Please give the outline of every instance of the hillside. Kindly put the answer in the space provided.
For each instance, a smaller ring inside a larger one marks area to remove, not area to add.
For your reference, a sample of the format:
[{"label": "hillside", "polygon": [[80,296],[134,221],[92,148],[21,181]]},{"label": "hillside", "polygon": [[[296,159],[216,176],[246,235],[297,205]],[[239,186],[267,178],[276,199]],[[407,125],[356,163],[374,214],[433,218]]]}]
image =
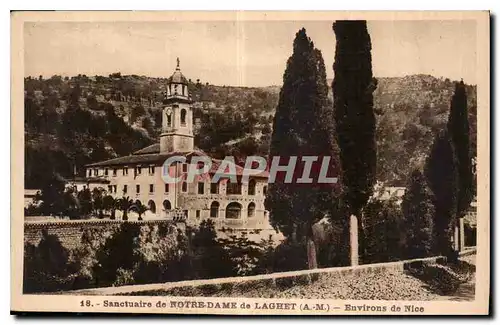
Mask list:
[{"label": "hillside", "polygon": [[[25,187],[38,187],[48,175],[55,173],[68,177],[76,171],[81,176],[84,164],[127,154],[157,141],[161,124],[161,112],[166,79],[140,76],[124,76],[116,73],[106,77],[101,76],[89,77],[82,75],[70,78],[57,76],[47,79],[29,77],[25,79],[25,138],[26,144]],[[404,184],[411,167],[422,164],[435,134],[445,126],[450,102],[454,87],[453,82],[424,75],[414,75],[401,78],[379,78],[377,89],[374,94],[377,117],[378,179],[393,185]],[[256,154],[267,155],[274,111],[279,97],[279,87],[273,86],[259,88],[220,86],[189,80],[189,86],[194,101],[196,126],[195,145],[213,155],[220,158],[231,153],[241,159],[248,155]],[[476,121],[476,86],[468,86],[468,96],[472,140],[475,149]]]}]

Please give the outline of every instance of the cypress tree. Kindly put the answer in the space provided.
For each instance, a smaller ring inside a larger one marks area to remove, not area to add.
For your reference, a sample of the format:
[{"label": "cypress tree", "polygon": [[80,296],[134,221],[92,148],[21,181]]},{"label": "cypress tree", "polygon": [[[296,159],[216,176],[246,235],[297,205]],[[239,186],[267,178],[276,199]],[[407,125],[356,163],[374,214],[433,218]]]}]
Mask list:
[{"label": "cypress tree", "polygon": [[455,223],[455,219],[457,208],[458,176],[457,169],[457,161],[453,144],[447,131],[443,131],[436,137],[432,146],[430,154],[426,160],[424,172],[426,178],[433,195],[433,202],[435,210],[434,223],[434,233],[436,240],[435,252],[438,253],[448,254],[451,250],[450,240],[452,227]]},{"label": "cypress tree", "polygon": [[417,169],[412,172],[410,180],[407,189],[403,198],[402,207],[404,218],[404,229],[406,232],[406,259],[418,258],[430,256],[434,245],[433,220],[435,212],[431,192],[421,171]]},{"label": "cypress tree", "polygon": [[[331,156],[330,167],[339,169],[338,150],[335,140],[333,126],[333,110],[327,99],[328,87],[324,62],[320,51],[314,48],[314,44],[307,36],[305,29],[300,29],[296,35],[293,47],[293,54],[288,60],[274,120],[270,151],[271,157],[287,157],[298,156],[299,161],[303,155],[320,156]],[[274,183],[270,183],[265,205],[270,212],[270,218],[272,225],[295,243],[299,241],[306,241],[308,249],[308,262],[309,268],[315,268],[317,264],[316,259],[316,249],[312,234],[312,225],[327,214],[331,214],[338,195],[338,187],[321,184],[284,184],[283,179],[277,178]]]},{"label": "cypress tree", "polygon": [[457,217],[463,217],[467,211],[469,207],[473,197],[474,186],[473,181],[472,163],[470,150],[469,127],[466,89],[463,81],[455,84],[455,91],[451,101],[450,111],[448,123],[448,129],[454,146],[457,159],[458,177]]},{"label": "cypress tree", "polygon": [[[376,81],[373,77],[371,63],[371,41],[367,29],[366,21],[339,21],[332,24],[336,37],[336,47],[335,62],[333,67],[335,75],[333,86],[335,119],[342,171],[342,180],[344,187],[343,201],[350,216],[350,227],[351,265],[358,265],[357,238],[357,233],[363,235],[362,227],[361,212],[373,192],[376,168],[375,117],[373,106],[373,92],[376,87]],[[363,247],[363,240],[360,236],[360,246]]]}]

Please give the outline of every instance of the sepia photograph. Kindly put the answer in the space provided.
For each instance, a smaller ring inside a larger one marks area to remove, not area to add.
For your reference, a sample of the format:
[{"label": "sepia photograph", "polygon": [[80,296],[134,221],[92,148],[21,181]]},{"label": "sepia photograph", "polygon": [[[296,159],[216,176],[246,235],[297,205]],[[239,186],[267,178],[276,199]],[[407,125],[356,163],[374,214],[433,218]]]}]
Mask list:
[{"label": "sepia photograph", "polygon": [[282,315],[488,314],[490,283],[490,173],[489,12],[478,12],[30,12],[12,12],[12,152],[11,311]]}]

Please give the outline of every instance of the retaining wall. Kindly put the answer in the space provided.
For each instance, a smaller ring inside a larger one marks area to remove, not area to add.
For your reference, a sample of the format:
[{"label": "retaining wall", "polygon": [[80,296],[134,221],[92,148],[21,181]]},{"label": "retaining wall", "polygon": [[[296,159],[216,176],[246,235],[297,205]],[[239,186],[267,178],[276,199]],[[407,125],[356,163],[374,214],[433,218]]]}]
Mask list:
[{"label": "retaining wall", "polygon": [[148,225],[167,223],[172,223],[172,220],[157,220],[135,221],[128,221],[103,219],[79,220],[43,220],[37,220],[25,221],[24,228],[24,241],[34,245],[37,245],[40,241],[44,230],[48,232],[48,234],[56,235],[59,239],[64,247],[71,249],[77,247],[81,242],[81,238],[83,233],[88,230],[95,230],[103,233],[103,236],[118,228],[122,223],[127,222],[135,224]]},{"label": "retaining wall", "polygon": [[228,287],[246,285],[246,286],[261,285],[286,287],[295,285],[301,283],[308,283],[317,276],[324,275],[336,275],[341,276],[349,274],[362,274],[366,273],[387,271],[402,272],[412,263],[421,263],[425,264],[446,263],[446,258],[442,256],[393,262],[370,264],[355,266],[326,268],[322,269],[306,270],[276,273],[253,276],[184,281],[156,284],[135,285],[116,287],[86,289],[67,292],[61,294],[90,295],[153,295],[157,292],[166,291],[174,289],[180,292],[190,292],[198,290],[203,291],[205,290],[216,291],[221,288],[227,289]]}]

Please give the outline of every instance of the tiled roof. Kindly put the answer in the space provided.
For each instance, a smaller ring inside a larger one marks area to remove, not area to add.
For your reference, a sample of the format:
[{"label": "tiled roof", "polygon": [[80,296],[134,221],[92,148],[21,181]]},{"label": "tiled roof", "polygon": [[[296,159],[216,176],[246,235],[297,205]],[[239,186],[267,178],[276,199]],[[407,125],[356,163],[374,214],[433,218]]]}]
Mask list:
[{"label": "tiled roof", "polygon": [[[214,159],[212,159],[212,166],[209,172],[211,174],[215,174],[220,166],[222,162],[222,160]],[[242,167],[238,165],[235,165],[235,169],[237,177],[238,176],[242,176],[245,169],[245,168]],[[252,177],[262,177],[267,178],[269,175],[268,171],[264,171],[259,174],[255,175],[251,174]],[[227,169],[223,172],[226,174],[229,174],[229,168],[225,168]]]},{"label": "tiled roof", "polygon": [[146,154],[159,153],[160,151],[160,144],[158,143],[156,143],[151,145],[134,152],[133,155],[139,155]]},{"label": "tiled roof", "polygon": [[86,167],[116,166],[125,165],[132,164],[130,165],[145,164],[162,164],[167,158],[178,153],[170,153],[168,154],[152,154],[132,155],[115,158],[108,160],[91,164],[86,165]]},{"label": "tiled roof", "polygon": [[142,150],[147,151],[155,152],[154,151],[153,145],[138,151],[131,155],[119,157],[100,162],[89,164],[85,166],[88,167],[115,166],[149,164],[162,165],[167,158],[174,156],[186,156],[197,155],[201,156],[206,154],[201,151],[196,150],[188,152],[171,152],[163,154],[158,153],[144,154],[136,154]]},{"label": "tiled roof", "polygon": [[[134,152],[132,155],[115,158],[104,161],[86,165],[86,167],[122,166],[127,165],[134,165],[147,164],[162,165],[167,158],[178,155],[187,157],[189,162],[189,157],[194,156],[205,156],[209,157],[206,153],[199,149],[195,149],[194,151],[186,152],[171,152],[163,154],[159,154],[160,144],[154,144]],[[221,164],[222,160],[211,158],[212,161],[212,165],[209,174],[215,174]],[[236,175],[239,176],[243,175],[244,168],[238,165],[235,165]],[[268,171],[264,171],[257,175],[251,175],[254,177],[262,177],[267,178],[269,175]],[[229,174],[229,168],[226,168],[225,173]]]},{"label": "tiled roof", "polygon": [[83,184],[90,183],[104,183],[106,184],[110,182],[109,180],[103,177],[75,177],[72,179],[67,179],[66,181],[69,183],[75,184],[76,183],[85,183]]}]

